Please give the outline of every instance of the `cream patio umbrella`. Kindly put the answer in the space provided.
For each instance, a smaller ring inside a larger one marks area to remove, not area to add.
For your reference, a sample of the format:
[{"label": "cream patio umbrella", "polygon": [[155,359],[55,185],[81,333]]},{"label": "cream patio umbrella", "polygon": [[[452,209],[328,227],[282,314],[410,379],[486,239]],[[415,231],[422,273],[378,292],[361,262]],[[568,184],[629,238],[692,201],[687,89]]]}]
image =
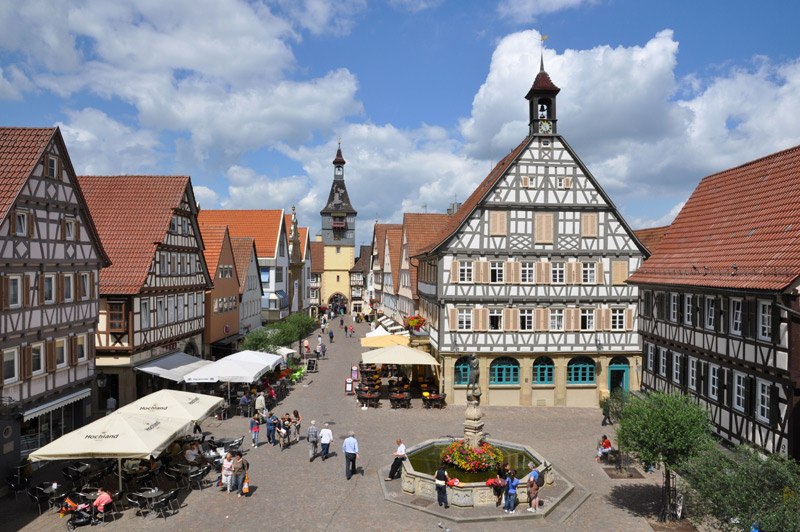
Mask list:
[{"label": "cream patio umbrella", "polygon": [[126,413],[181,419],[187,421],[201,421],[217,410],[223,402],[222,398],[209,395],[190,392],[163,389],[146,396],[118,409],[117,412]]},{"label": "cream patio umbrella", "polygon": [[394,345],[369,351],[362,354],[362,360],[365,363],[380,364],[416,365],[440,366],[439,362],[432,356],[429,353],[403,345]]},{"label": "cream patio umbrella", "polygon": [[377,348],[389,347],[393,345],[401,345],[408,346],[410,342],[410,338],[406,336],[390,334],[385,335],[381,335],[370,337],[361,338],[360,341],[362,347]]}]

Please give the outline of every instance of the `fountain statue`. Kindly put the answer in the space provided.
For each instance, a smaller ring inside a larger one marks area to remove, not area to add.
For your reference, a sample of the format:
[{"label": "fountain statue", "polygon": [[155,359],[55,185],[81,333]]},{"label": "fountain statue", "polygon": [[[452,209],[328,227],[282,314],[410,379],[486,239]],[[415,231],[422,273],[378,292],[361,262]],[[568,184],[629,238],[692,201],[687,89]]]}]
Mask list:
[{"label": "fountain statue", "polygon": [[479,381],[480,381],[480,373],[479,360],[473,352],[470,359],[470,377],[466,392],[468,404],[465,414],[464,428],[465,440],[473,449],[477,449],[480,445],[484,438],[482,413],[479,407],[481,392]]}]

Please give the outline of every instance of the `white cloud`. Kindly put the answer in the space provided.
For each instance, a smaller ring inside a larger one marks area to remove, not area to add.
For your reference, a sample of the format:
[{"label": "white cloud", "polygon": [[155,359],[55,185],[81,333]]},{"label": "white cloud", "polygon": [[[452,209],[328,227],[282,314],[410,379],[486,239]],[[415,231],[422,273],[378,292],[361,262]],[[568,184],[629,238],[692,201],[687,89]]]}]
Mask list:
[{"label": "white cloud", "polygon": [[101,111],[90,107],[79,111],[65,111],[70,120],[65,123],[61,122],[57,124],[61,129],[72,162],[78,175],[105,175],[147,173],[153,172],[160,160],[160,145],[156,133],[144,130],[136,130],[113,119]]},{"label": "white cloud", "polygon": [[417,13],[429,9],[435,8],[442,4],[443,0],[389,0],[390,5],[395,8],[413,13]]},{"label": "white cloud", "polygon": [[536,19],[539,15],[543,15],[567,9],[579,7],[584,4],[589,4],[596,3],[598,0],[502,0],[498,5],[498,13],[503,17],[511,19],[521,23],[529,23]]},{"label": "white cloud", "polygon": [[0,65],[0,99],[17,100],[21,99],[23,92],[32,89],[32,84],[25,74],[15,65],[12,65],[5,70]]},{"label": "white cloud", "polygon": [[667,213],[662,216],[654,218],[646,217],[634,217],[629,220],[629,225],[635,229],[642,229],[656,227],[666,226],[671,224],[685,205],[686,201],[684,200],[674,205]]},{"label": "white cloud", "polygon": [[353,27],[356,17],[367,8],[367,0],[269,0],[273,5],[282,12],[297,26],[315,35],[327,34],[334,35],[344,35],[349,34]]},{"label": "white cloud", "polygon": [[306,176],[293,176],[272,178],[262,174],[258,174],[254,169],[242,166],[236,165],[229,168],[227,172],[229,183],[227,190],[227,197],[220,201],[223,208],[242,209],[284,209],[288,211],[292,205],[299,202],[308,201],[308,196],[315,194],[309,186]]},{"label": "white cloud", "polygon": [[219,207],[219,196],[217,192],[210,188],[205,186],[193,184],[193,190],[197,204],[203,209],[215,209]]}]

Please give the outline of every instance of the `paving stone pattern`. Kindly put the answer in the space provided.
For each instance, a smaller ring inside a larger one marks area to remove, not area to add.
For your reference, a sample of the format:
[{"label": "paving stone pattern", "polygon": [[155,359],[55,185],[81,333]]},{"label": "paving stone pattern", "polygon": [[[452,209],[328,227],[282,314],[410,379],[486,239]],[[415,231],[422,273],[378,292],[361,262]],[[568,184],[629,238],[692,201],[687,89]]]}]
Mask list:
[{"label": "paving stone pattern", "polygon": [[[217,487],[182,493],[180,510],[166,519],[136,516],[133,510],[127,510],[115,521],[101,527],[120,530],[201,530],[205,531],[270,530],[366,530],[475,531],[498,527],[504,530],[532,530],[625,531],[651,530],[646,512],[652,512],[659,493],[660,472],[645,474],[643,479],[611,479],[594,459],[595,443],[603,432],[614,438],[612,427],[600,427],[602,415],[598,409],[498,407],[483,406],[486,432],[493,438],[526,443],[535,448],[575,485],[575,491],[545,518],[518,509],[514,516],[506,516],[501,509],[460,510],[453,508],[439,512],[438,505],[400,494],[400,480],[384,483],[398,436],[410,445],[433,437],[462,434],[464,407],[449,406],[443,410],[425,409],[417,398],[410,409],[391,409],[386,400],[380,409],[361,410],[353,397],[344,395],[344,385],[351,366],[357,363],[363,350],[358,340],[369,330],[367,324],[355,324],[356,338],[347,338],[335,323],[335,342],[328,348],[328,359],[319,361],[319,372],[307,375],[275,410],[278,415],[298,409],[303,417],[302,441],[282,451],[263,442],[267,433],[262,429],[262,445],[252,450],[246,437],[246,457],[251,465],[251,495],[243,498],[220,492]],[[27,499],[14,500],[13,495],[0,501],[0,520],[3,530],[64,530],[66,521],[50,510],[41,516]],[[305,432],[312,418],[320,425],[329,421],[335,437],[330,449],[336,454],[324,462],[318,458],[309,464]],[[359,474],[346,481],[341,444],[349,430],[355,431],[360,447]],[[224,421],[206,420],[202,427],[218,437],[237,437],[247,434],[248,418],[234,417]],[[61,477],[59,463],[37,472],[37,481]],[[451,514],[455,517],[479,516],[497,521],[463,522],[446,519]],[[540,494],[547,505],[547,487]],[[396,504],[387,498],[411,504]]]}]

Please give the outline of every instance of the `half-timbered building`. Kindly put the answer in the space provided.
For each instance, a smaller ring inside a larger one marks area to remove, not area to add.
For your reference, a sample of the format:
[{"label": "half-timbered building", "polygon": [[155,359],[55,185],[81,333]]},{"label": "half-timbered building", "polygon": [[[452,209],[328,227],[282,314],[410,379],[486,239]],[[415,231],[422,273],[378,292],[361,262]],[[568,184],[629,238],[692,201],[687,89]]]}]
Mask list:
[{"label": "half-timbered building", "polygon": [[309,299],[311,315],[316,317],[319,313],[319,310],[324,306],[321,302],[321,291],[322,277],[324,273],[324,244],[321,240],[310,242],[309,248],[311,260],[309,272]]},{"label": "half-timbered building", "polygon": [[374,311],[382,311],[383,293],[383,278],[384,256],[386,245],[386,234],[388,229],[398,229],[402,230],[402,224],[382,224],[376,222],[373,228],[371,266],[370,281],[369,279],[368,288]]},{"label": "half-timbered building", "polygon": [[362,245],[359,249],[359,254],[353,267],[350,271],[350,281],[352,300],[352,312],[357,313],[361,313],[369,309],[369,298],[366,291],[366,280],[370,270],[369,270],[371,255],[371,246]]},{"label": "half-timbered building", "polygon": [[648,390],[673,391],[689,394],[708,409],[717,434],[730,442],[755,444],[769,452],[800,458],[800,301],[797,294],[800,283],[800,187],[800,146],[703,178],[683,208],[657,245],[655,252],[629,281],[639,288],[639,329],[644,351],[643,387]]},{"label": "half-timbered building", "polygon": [[239,296],[240,282],[231,240],[227,226],[213,226],[200,223],[199,226],[204,245],[204,256],[213,285],[205,294],[205,325],[203,333],[203,358],[217,359],[237,351],[240,336],[240,311]]},{"label": "half-timbered building", "polygon": [[417,291],[418,269],[418,261],[412,257],[418,254],[420,250],[431,244],[438,234],[441,226],[446,222],[448,215],[436,213],[405,213],[403,219],[401,243],[401,250],[398,297],[398,311],[401,318],[419,314],[419,297]]},{"label": "half-timbered building", "polygon": [[99,322],[96,335],[97,370],[103,373],[106,384],[100,391],[99,404],[104,407],[107,397],[114,397],[121,406],[171,383],[145,371],[137,371],[149,362],[168,357],[183,358],[181,353],[201,357],[205,322],[205,292],[213,286],[203,254],[204,247],[197,221],[197,207],[190,178],[186,176],[79,176],[78,181],[113,265],[101,271],[99,288],[100,292]]},{"label": "half-timbered building", "polygon": [[600,398],[614,388],[638,389],[635,369],[641,358],[635,325],[637,298],[636,288],[625,284],[630,273],[638,268],[645,252],[607,194],[557,129],[556,97],[559,91],[542,67],[526,97],[529,102],[529,133],[516,148],[503,158],[450,218],[431,246],[421,250],[418,287],[423,315],[430,317],[431,346],[442,364],[442,387],[452,402],[465,402],[464,388],[470,379],[468,356],[475,352],[480,362],[480,385],[484,401],[493,405],[572,406],[597,406]]},{"label": "half-timbered building", "polygon": [[402,316],[399,309],[400,269],[400,264],[402,241],[402,224],[387,229],[384,244],[382,272],[382,291],[381,308],[384,314],[398,322],[402,322]]},{"label": "half-timbered building", "polygon": [[255,239],[260,277],[264,294],[261,305],[262,323],[273,322],[287,317],[290,312],[290,301],[288,292],[289,276],[289,242],[284,225],[284,210],[208,210],[202,209],[199,215],[200,222],[215,225],[227,225],[230,233],[233,237],[251,237]]},{"label": "half-timbered building", "polygon": [[240,333],[245,335],[251,331],[262,326],[261,317],[261,300],[263,292],[259,276],[257,257],[254,239],[250,237],[232,237],[231,241],[239,283],[239,305]]},{"label": "half-timbered building", "polygon": [[78,182],[59,128],[0,128],[0,349],[3,359],[0,368],[0,431],[3,451],[0,455],[0,471],[4,471],[41,446],[82,425],[91,415],[91,397],[94,374],[94,335],[98,320],[98,296],[97,283],[100,269],[109,263]]}]

